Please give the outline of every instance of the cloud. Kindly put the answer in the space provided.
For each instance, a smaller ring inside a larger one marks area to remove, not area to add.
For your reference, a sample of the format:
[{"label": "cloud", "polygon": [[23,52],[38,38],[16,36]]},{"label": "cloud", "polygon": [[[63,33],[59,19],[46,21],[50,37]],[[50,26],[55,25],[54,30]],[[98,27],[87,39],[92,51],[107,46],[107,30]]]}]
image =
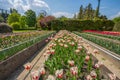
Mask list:
[{"label": "cloud", "polygon": [[120,10],[118,13],[110,17],[110,19],[114,19],[112,18],[119,17],[120,15]]},{"label": "cloud", "polygon": [[75,15],[67,12],[57,12],[52,14],[52,15],[56,17],[59,17],[64,16],[70,18],[71,18]]},{"label": "cloud", "polygon": [[2,5],[2,7],[1,8],[9,10],[8,8],[13,8],[17,9],[20,13],[23,13],[29,9],[31,9],[39,13],[39,11],[45,9],[43,10],[49,11],[50,9],[50,8],[46,2],[42,0],[0,0],[0,1]]}]

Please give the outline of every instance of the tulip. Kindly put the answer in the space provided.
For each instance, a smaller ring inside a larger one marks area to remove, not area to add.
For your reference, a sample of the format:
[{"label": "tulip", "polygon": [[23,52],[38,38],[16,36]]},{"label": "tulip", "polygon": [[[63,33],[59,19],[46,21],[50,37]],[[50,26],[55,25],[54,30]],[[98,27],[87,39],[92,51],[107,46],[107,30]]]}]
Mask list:
[{"label": "tulip", "polygon": [[44,68],[41,68],[40,70],[40,74],[43,75],[46,73]]},{"label": "tulip", "polygon": [[30,70],[31,69],[31,65],[32,64],[28,63],[24,65],[24,67],[26,70]]},{"label": "tulip", "polygon": [[82,46],[78,46],[78,49],[81,50],[82,50]]},{"label": "tulip", "polygon": [[86,80],[92,80],[92,77],[89,75],[87,75],[86,78]]},{"label": "tulip", "polygon": [[98,52],[97,48],[96,50],[95,48],[93,51],[94,54],[97,54]]},{"label": "tulip", "polygon": [[87,55],[90,55],[91,54],[88,50],[87,53]]},{"label": "tulip", "polygon": [[76,52],[74,53],[79,53],[81,51],[78,49],[74,51]]},{"label": "tulip", "polygon": [[114,74],[108,74],[108,76],[110,79],[111,80],[116,80],[116,75]]},{"label": "tulip", "polygon": [[67,48],[68,48],[68,45],[64,44],[64,47]]},{"label": "tulip", "polygon": [[100,66],[97,62],[94,66],[95,68],[99,68]]},{"label": "tulip", "polygon": [[31,73],[32,79],[35,80],[39,80],[40,75],[39,71],[35,71]]},{"label": "tulip", "polygon": [[89,61],[90,60],[90,56],[87,55],[85,58],[85,61]]},{"label": "tulip", "polygon": [[56,80],[54,76],[51,75],[50,74],[46,80]]},{"label": "tulip", "polygon": [[68,60],[68,63],[70,66],[74,66],[74,61],[72,60]]},{"label": "tulip", "polygon": [[95,71],[91,71],[90,74],[93,79],[94,79],[98,76],[97,75]]},{"label": "tulip", "polygon": [[48,42],[47,38],[45,41],[46,42]]},{"label": "tulip", "polygon": [[51,54],[54,54],[56,52],[54,51],[56,50],[52,49],[50,50]]},{"label": "tulip", "polygon": [[70,71],[72,75],[77,75],[78,73],[78,68],[76,67],[72,67],[71,66]]},{"label": "tulip", "polygon": [[61,79],[62,77],[63,79],[63,69],[59,70],[58,69],[55,73],[56,77]]}]

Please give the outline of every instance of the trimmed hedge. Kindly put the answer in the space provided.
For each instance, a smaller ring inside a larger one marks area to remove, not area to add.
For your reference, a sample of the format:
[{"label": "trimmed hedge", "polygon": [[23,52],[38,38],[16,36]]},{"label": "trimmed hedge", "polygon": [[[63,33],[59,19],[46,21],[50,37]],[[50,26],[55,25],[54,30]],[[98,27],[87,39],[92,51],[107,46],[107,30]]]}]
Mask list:
[{"label": "trimmed hedge", "polygon": [[51,20],[51,25],[48,26],[51,27],[52,30],[58,30],[56,31],[65,29],[71,31],[76,31],[91,30],[102,30],[100,31],[104,30],[111,31],[112,30],[114,26],[114,22],[110,20],[103,21],[99,20],[95,21],[91,20],[86,20],[82,21],[78,20],[63,20],[65,21],[57,20],[53,20],[52,22]]},{"label": "trimmed hedge", "polygon": [[16,23],[12,23],[11,26],[12,26],[14,30],[19,30],[21,28],[19,22],[14,22]]},{"label": "trimmed hedge", "polygon": [[5,23],[0,23],[0,33],[12,33],[12,29],[13,30],[11,26],[10,26]]}]

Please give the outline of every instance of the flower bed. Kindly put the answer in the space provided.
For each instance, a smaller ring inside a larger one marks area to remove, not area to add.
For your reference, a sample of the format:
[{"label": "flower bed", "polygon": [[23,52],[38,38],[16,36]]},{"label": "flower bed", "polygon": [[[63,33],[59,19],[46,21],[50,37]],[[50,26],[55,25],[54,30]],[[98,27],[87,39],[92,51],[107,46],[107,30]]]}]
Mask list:
[{"label": "flower bed", "polygon": [[[50,36],[51,34],[56,33],[52,31],[51,32],[48,32],[48,31],[47,32],[43,32],[43,33],[40,32],[40,34],[37,34],[37,37],[33,35],[34,37],[33,39],[27,40],[26,41],[22,42],[13,46],[0,50],[0,61],[7,59],[9,57],[13,55],[16,53],[38,42],[40,42],[42,40]],[[18,39],[20,39],[20,35]],[[15,39],[15,38],[12,38],[12,39]],[[16,35],[15,37],[17,37]],[[9,40],[9,39],[6,39]],[[29,36],[29,37],[31,37]],[[15,43],[13,42],[13,43]],[[35,33],[34,33],[35,34]],[[44,34],[45,33],[45,34]],[[41,34],[41,35],[40,34]],[[23,36],[24,36],[24,35]],[[21,37],[22,38],[22,37]],[[4,45],[5,45],[5,44]]]},{"label": "flower bed", "polygon": [[90,31],[85,31],[85,33],[92,34],[94,35],[103,37],[112,39],[117,40],[119,40],[120,42],[120,33],[118,36],[108,35],[102,33],[102,32]]},{"label": "flower bed", "polygon": [[93,42],[107,49],[116,53],[120,55],[120,44],[116,43],[115,43],[112,41],[105,39],[94,36],[83,33],[75,32],[76,34],[80,36]]},{"label": "flower bed", "polygon": [[14,46],[15,45],[25,41],[28,40],[35,38],[46,33],[46,34],[50,32],[48,31],[35,31],[33,32],[28,32],[20,33],[6,34],[1,34],[0,37],[0,50],[6,48],[11,47],[9,46]]},{"label": "flower bed", "polygon": [[108,35],[116,36],[120,36],[120,32],[116,32],[108,31],[102,31],[90,30],[86,30],[82,32],[89,32],[101,34]]},{"label": "flower bed", "polygon": [[[88,49],[86,49],[82,46],[83,40],[82,42],[82,38],[80,38],[66,31],[61,31],[61,33],[53,39],[54,41],[48,47],[45,53],[44,52],[44,56],[46,59],[46,63],[45,61],[44,69],[43,67],[38,70],[38,71],[33,73],[31,78],[34,80],[66,80],[99,80],[104,79],[104,77],[101,73],[100,75],[100,69],[99,69],[102,65],[102,63],[100,62],[95,62],[93,58],[91,53],[89,53]],[[96,54],[99,52],[96,50],[95,50],[92,52]],[[46,55],[49,54],[49,57],[46,57]],[[115,76],[114,77],[115,79]]]}]

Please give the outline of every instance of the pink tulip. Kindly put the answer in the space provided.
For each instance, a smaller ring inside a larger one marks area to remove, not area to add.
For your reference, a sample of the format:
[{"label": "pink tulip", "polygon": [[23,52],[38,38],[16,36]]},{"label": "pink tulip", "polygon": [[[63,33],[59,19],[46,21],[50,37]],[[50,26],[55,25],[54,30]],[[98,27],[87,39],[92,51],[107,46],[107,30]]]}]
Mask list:
[{"label": "pink tulip", "polygon": [[44,68],[41,68],[40,70],[40,74],[43,75],[46,73]]},{"label": "pink tulip", "polygon": [[62,77],[63,79],[63,69],[59,70],[58,69],[55,73],[56,77],[61,79]]},{"label": "pink tulip", "polygon": [[93,79],[94,79],[98,76],[97,75],[95,71],[91,71],[90,74]]},{"label": "pink tulip", "polygon": [[35,71],[31,73],[32,79],[35,80],[39,80],[40,75],[39,71]]},{"label": "pink tulip", "polygon": [[77,75],[78,73],[78,68],[76,67],[72,67],[71,66],[70,71],[72,75]]},{"label": "pink tulip", "polygon": [[98,52],[97,48],[96,50],[95,48],[93,51],[94,54],[97,54]]}]

